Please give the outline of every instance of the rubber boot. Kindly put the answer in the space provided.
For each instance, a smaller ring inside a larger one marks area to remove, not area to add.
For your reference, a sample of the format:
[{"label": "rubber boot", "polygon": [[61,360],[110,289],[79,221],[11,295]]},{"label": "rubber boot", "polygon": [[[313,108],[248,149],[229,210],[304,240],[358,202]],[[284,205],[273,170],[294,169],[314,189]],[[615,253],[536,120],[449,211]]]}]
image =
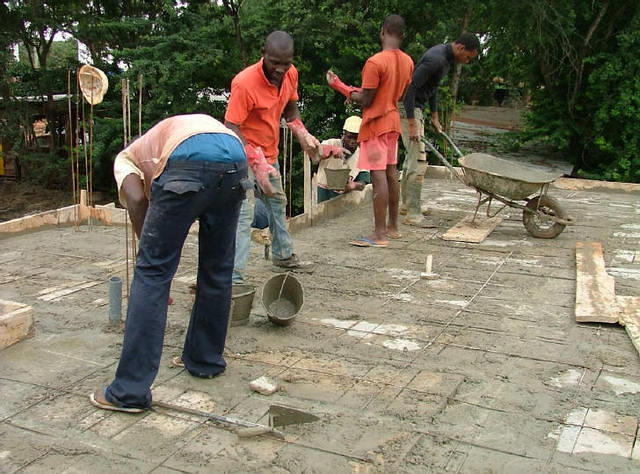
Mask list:
[{"label": "rubber boot", "polygon": [[429,219],[424,219],[421,207],[421,195],[424,173],[426,170],[426,163],[420,163],[419,166],[418,173],[412,175],[411,179],[407,183],[407,199],[406,203],[407,207],[407,214],[403,221],[404,224],[425,228],[432,227],[436,227],[434,223]]},{"label": "rubber boot", "polygon": [[407,184],[409,180],[411,175],[408,170],[403,166],[402,178],[400,182],[400,198],[401,200],[399,208],[399,215],[407,215]]}]

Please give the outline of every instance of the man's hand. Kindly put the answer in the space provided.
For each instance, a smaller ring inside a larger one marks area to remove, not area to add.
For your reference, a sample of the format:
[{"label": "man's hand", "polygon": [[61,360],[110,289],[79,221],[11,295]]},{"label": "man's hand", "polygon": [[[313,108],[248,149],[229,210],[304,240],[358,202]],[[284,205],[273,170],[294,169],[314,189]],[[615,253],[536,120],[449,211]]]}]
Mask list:
[{"label": "man's hand", "polygon": [[364,182],[360,181],[355,181],[351,176],[343,192],[348,193],[356,190],[361,191],[365,188],[366,184]]},{"label": "man's hand", "polygon": [[300,119],[298,118],[286,123],[288,127],[296,137],[302,148],[305,153],[312,157],[316,156],[320,151],[321,144],[314,136],[309,133]]},{"label": "man's hand", "polygon": [[275,189],[270,181],[270,176],[278,178],[280,176],[277,170],[271,165],[267,161],[261,148],[247,143],[245,146],[245,150],[248,163],[252,170],[259,186],[262,191],[266,196],[271,197],[275,195]]},{"label": "man's hand", "polygon": [[321,145],[320,155],[320,159],[326,159],[334,157],[337,158],[342,159],[346,156],[352,153],[347,149],[342,147],[330,145]]},{"label": "man's hand", "polygon": [[418,123],[416,119],[414,118],[409,118],[407,119],[408,127],[409,137],[411,141],[419,141],[420,137],[418,129]]},{"label": "man's hand", "polygon": [[357,189],[357,185],[353,180],[351,177],[345,186],[344,193],[348,193]]},{"label": "man's hand", "polygon": [[438,117],[436,116],[432,116],[432,125],[434,128],[438,133],[442,133],[443,132],[443,128],[439,121]]},{"label": "man's hand", "polygon": [[331,87],[335,90],[343,95],[349,100],[351,99],[351,92],[362,92],[361,88],[350,86],[342,82],[338,76],[333,71],[329,70],[326,74],[326,78],[329,85]]}]

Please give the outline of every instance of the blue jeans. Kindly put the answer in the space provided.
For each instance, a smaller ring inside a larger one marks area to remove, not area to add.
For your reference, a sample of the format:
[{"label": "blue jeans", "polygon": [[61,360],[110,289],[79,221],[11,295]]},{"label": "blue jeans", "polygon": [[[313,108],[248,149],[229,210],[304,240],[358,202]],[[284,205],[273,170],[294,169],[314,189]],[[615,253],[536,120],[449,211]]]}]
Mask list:
[{"label": "blue jeans", "polygon": [[[286,224],[286,209],[287,201],[282,184],[281,177],[270,176],[270,181],[274,188],[275,192],[274,196],[270,197],[265,196],[258,187],[258,195],[265,205],[272,239],[271,253],[274,260],[289,258],[293,253],[293,243]],[[250,247],[250,227],[254,212],[254,205],[249,196],[243,203],[236,236],[236,249],[235,266],[233,276],[233,281],[240,284],[243,280],[243,274],[249,257]],[[277,161],[274,166],[279,172],[279,165]]]},{"label": "blue jeans", "polygon": [[149,408],[152,402],[150,387],[157,375],[162,352],[170,286],[178,266],[184,242],[194,221],[199,218],[199,244],[197,290],[182,354],[182,359],[188,372],[198,376],[212,376],[225,370],[226,364],[223,354],[231,301],[231,283],[235,246],[235,234],[240,207],[245,195],[240,181],[247,176],[246,162],[224,163],[202,161],[169,161],[165,170],[152,184],[150,202],[143,227],[130,294],[122,352],[114,381],[106,388],[106,400],[119,406]]},{"label": "blue jeans", "polygon": [[251,224],[253,219],[255,203],[255,198],[250,190],[245,198],[242,202],[238,220],[238,224],[236,232],[236,239],[235,256],[232,280],[233,283],[240,284],[244,282],[245,272],[249,257],[251,241]]}]

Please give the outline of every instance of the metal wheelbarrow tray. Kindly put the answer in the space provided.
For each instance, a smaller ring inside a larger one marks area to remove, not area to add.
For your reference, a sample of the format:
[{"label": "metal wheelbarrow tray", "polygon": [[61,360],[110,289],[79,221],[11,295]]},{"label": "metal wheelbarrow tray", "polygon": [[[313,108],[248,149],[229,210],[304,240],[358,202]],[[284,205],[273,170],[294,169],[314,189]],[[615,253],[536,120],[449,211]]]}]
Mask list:
[{"label": "metal wheelbarrow tray", "polygon": [[[530,234],[538,238],[554,238],[562,232],[566,225],[572,225],[574,221],[555,198],[547,195],[549,185],[563,173],[541,170],[483,153],[474,153],[464,156],[447,134],[442,133],[459,156],[459,160],[464,176],[460,177],[453,167],[431,143],[424,139],[423,141],[462,183],[475,189],[479,194],[473,222],[481,205],[487,203],[487,217],[494,217],[507,206],[523,210],[523,224]],[[491,203],[493,199],[501,202],[505,205],[491,215]],[[525,206],[514,201],[526,201]]]}]

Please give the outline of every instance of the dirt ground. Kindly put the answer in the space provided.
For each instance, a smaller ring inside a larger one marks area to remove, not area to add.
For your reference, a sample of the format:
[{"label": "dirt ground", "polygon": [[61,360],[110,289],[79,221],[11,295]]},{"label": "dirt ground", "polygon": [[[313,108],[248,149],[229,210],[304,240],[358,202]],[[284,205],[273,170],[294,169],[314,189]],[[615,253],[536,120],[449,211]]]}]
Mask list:
[{"label": "dirt ground", "polygon": [[25,183],[5,182],[0,182],[0,222],[9,220],[44,211],[64,207],[73,204],[73,199],[70,191],[46,189],[40,186]]}]

